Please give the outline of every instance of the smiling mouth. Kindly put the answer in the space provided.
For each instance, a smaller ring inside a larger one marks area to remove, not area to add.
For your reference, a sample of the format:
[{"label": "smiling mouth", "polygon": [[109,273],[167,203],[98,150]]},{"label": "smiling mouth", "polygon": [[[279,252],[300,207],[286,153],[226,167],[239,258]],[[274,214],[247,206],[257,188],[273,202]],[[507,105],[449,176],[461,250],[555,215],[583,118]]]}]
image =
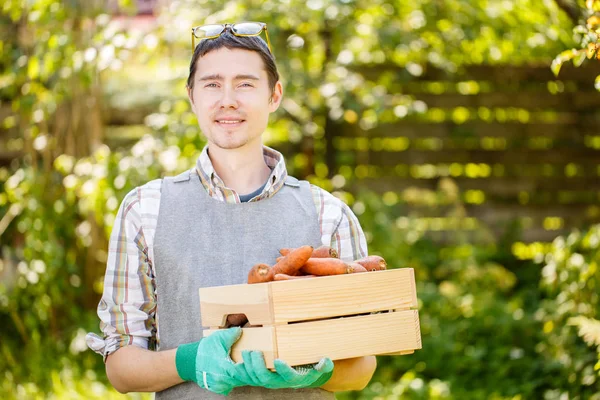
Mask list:
[{"label": "smiling mouth", "polygon": [[246,121],[241,119],[239,120],[217,120],[215,121],[219,124],[226,125],[238,125]]}]

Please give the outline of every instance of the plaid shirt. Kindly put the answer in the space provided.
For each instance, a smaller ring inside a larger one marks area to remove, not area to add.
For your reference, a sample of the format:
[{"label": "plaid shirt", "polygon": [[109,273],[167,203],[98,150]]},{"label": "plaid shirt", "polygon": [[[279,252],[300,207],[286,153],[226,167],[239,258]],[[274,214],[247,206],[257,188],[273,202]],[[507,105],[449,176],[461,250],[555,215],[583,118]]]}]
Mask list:
[{"label": "plaid shirt", "polygon": [[[105,357],[121,347],[132,344],[144,348],[159,348],[160,342],[157,332],[158,319],[154,268],[154,238],[159,211],[162,179],[156,179],[134,189],[126,195],[119,209],[110,238],[103,294],[97,309],[104,338],[92,333],[86,335],[87,346]],[[312,184],[311,189],[320,225],[322,243],[337,249],[341,259],[348,261],[359,259],[367,255],[366,239],[357,218],[346,204],[328,192]],[[234,190],[227,188],[214,169],[205,146],[198,159],[195,169],[210,196],[229,203],[240,203],[239,196]],[[264,159],[272,172],[262,192],[249,201],[259,201],[274,195],[283,186],[287,173],[283,156],[279,152],[263,146]]]}]

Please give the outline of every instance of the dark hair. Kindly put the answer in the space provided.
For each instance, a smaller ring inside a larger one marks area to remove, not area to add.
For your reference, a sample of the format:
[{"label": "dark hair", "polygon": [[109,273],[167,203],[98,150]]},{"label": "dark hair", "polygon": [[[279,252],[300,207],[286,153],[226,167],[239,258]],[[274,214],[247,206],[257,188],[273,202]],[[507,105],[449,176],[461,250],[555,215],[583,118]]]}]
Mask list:
[{"label": "dark hair", "polygon": [[279,75],[274,57],[271,53],[265,41],[261,38],[257,36],[245,37],[240,37],[233,35],[228,29],[218,37],[213,39],[205,39],[200,41],[195,48],[190,65],[189,75],[187,81],[187,87],[193,90],[194,84],[194,78],[198,59],[211,51],[219,49],[224,47],[230,49],[242,49],[257,52],[262,58],[268,77],[268,82],[271,93],[273,92],[275,85],[279,79]]}]

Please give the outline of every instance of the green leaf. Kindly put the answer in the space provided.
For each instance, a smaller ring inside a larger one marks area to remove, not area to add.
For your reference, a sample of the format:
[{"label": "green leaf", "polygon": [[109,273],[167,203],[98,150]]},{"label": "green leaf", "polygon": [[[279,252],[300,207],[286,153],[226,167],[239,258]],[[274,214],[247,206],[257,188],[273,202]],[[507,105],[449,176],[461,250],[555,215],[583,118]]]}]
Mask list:
[{"label": "green leaf", "polygon": [[569,49],[571,50],[566,50],[560,53],[553,61],[551,65],[551,70],[557,77],[563,63],[570,60],[574,58],[578,55],[581,50],[573,49]]},{"label": "green leaf", "polygon": [[560,70],[562,66],[562,62],[563,62],[560,56],[558,56],[553,60],[551,65],[551,69],[555,76],[558,76]]},{"label": "green leaf", "polygon": [[28,65],[27,74],[30,79],[34,80],[38,78],[40,69],[39,66],[39,59],[36,57],[32,57],[29,61]]},{"label": "green leaf", "polygon": [[600,321],[593,318],[589,318],[581,316],[577,316],[568,319],[568,325],[570,325],[578,327],[578,332],[579,336],[583,338],[586,343],[590,346],[600,346]]},{"label": "green leaf", "polygon": [[598,76],[597,76],[595,80],[595,84],[594,85],[597,90],[600,91],[600,75]]},{"label": "green leaf", "polygon": [[573,65],[576,67],[580,67],[586,58],[586,53],[585,49],[584,49],[576,51],[578,53],[573,59]]}]

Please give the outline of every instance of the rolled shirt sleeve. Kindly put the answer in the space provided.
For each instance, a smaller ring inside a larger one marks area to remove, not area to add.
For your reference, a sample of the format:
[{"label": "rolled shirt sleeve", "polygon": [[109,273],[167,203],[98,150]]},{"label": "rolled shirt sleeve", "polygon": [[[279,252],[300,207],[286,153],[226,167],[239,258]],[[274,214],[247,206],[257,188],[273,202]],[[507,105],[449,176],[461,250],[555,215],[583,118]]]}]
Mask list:
[{"label": "rolled shirt sleeve", "polygon": [[103,356],[105,361],[107,356],[123,346],[134,345],[147,349],[154,346],[156,327],[155,315],[156,309],[155,279],[144,233],[140,203],[141,199],[140,188],[136,188],[126,195],[118,211],[109,242],[108,257],[102,297],[97,308],[102,336],[92,333],[86,334],[86,342],[89,348]]},{"label": "rolled shirt sleeve", "polygon": [[340,200],[341,204],[341,216],[338,225],[332,234],[331,243],[331,247],[337,249],[340,259],[347,261],[353,261],[368,256],[366,238],[357,217],[348,206]]},{"label": "rolled shirt sleeve", "polygon": [[345,261],[353,261],[367,256],[368,254],[366,238],[359,221],[348,205],[341,200],[325,190],[315,185],[311,185],[313,197],[319,218],[319,224],[321,228],[321,232],[322,244],[330,246],[338,252],[339,258]]}]

